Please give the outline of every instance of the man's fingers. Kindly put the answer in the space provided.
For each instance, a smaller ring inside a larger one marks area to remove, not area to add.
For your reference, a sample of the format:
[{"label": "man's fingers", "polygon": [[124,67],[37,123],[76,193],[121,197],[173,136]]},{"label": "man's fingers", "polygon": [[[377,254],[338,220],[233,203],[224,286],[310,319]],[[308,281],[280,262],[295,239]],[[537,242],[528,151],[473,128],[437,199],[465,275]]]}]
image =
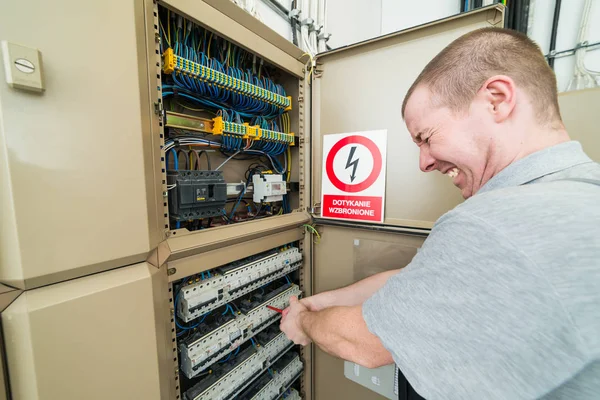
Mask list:
[{"label": "man's fingers", "polygon": [[286,317],[290,310],[289,311],[289,307],[285,309],[284,309],[282,313],[282,319]]},{"label": "man's fingers", "polygon": [[290,304],[291,305],[296,304],[298,302],[298,298],[295,296],[291,296],[289,300]]}]

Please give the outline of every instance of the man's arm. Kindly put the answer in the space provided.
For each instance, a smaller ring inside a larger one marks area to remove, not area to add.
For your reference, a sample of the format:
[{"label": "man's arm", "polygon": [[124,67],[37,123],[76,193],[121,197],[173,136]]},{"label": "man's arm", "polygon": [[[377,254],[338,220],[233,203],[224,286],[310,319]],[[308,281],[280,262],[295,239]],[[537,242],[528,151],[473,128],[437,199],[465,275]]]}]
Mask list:
[{"label": "man's arm", "polygon": [[336,306],[315,312],[310,311],[294,297],[291,297],[287,314],[282,319],[280,328],[289,338],[297,344],[306,345],[312,340],[324,351],[332,355],[358,364],[368,368],[374,368],[393,363],[392,355],[385,349],[378,338],[369,331],[362,315],[362,306]]},{"label": "man's arm", "polygon": [[299,300],[311,311],[319,311],[329,307],[338,306],[355,306],[360,305],[382,287],[390,277],[401,271],[397,269],[379,273],[371,276],[346,287],[335,290],[325,292]]}]

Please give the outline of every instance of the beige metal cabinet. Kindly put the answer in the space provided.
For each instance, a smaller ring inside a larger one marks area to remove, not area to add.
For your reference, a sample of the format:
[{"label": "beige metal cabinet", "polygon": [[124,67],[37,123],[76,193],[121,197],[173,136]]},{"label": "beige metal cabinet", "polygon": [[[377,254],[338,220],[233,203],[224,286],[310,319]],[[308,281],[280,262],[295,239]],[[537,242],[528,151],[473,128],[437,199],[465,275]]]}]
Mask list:
[{"label": "beige metal cabinet", "polygon": [[[33,2],[3,2],[0,17],[0,39],[41,49],[46,90],[42,95],[15,90],[0,82],[0,208],[3,214],[0,235],[0,282],[26,291],[6,289],[12,303],[2,312],[2,330],[12,399],[146,398],[181,399],[173,312],[173,283],[183,278],[256,253],[292,242],[298,242],[305,259],[298,278],[305,295],[343,286],[379,271],[408,264],[437,218],[462,200],[447,178],[418,171],[418,153],[399,114],[404,94],[423,66],[448,43],[465,32],[485,26],[502,26],[504,9],[500,4],[319,55],[309,83],[303,52],[227,0],[142,0],[83,2],[37,0]],[[295,213],[195,232],[169,229],[163,144],[164,121],[161,116],[160,60],[157,11],[159,4],[192,20],[270,62],[282,71],[282,83],[293,99],[292,128],[299,138],[292,155],[293,179],[301,183],[292,203]],[[322,140],[324,135],[385,128],[389,133],[385,221],[378,225],[319,220]],[[301,388],[306,399],[359,399],[382,398],[343,377],[343,362],[308,346],[302,352],[305,367]],[[568,128],[582,121],[572,100],[564,97],[560,101]],[[317,245],[301,225],[316,221],[323,238]]]},{"label": "beige metal cabinet", "polygon": [[55,2],[37,1],[32,2],[2,1],[0,17],[0,39],[39,49],[42,55],[42,68],[46,91],[40,94],[10,88],[4,80],[4,71],[0,71],[0,204],[2,223],[0,227],[0,282],[23,289],[29,289],[142,261],[162,239],[156,223],[157,204],[147,196],[155,185],[152,154],[153,141],[149,133],[151,109],[149,98],[147,67],[145,62],[144,5],[143,0],[79,2],[60,0]]},{"label": "beige metal cabinet", "polygon": [[167,302],[166,271],[143,263],[35,289],[25,291],[4,310],[1,317],[12,399],[81,399],[138,398],[155,399],[168,398],[166,387],[161,378],[169,373],[161,359],[165,357],[169,340],[166,325],[166,316],[157,304]]}]

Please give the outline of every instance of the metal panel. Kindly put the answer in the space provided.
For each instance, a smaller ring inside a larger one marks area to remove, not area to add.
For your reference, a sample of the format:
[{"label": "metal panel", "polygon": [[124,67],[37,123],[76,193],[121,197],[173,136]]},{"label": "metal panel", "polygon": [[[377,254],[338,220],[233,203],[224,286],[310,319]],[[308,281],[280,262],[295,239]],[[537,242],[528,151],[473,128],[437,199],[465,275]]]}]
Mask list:
[{"label": "metal panel", "polygon": [[[140,264],[24,292],[2,314],[2,327],[5,340],[12,397],[16,399],[167,399],[168,394],[166,382],[174,370],[160,370],[159,364],[168,365],[165,349],[168,312],[166,294],[166,271],[143,263]],[[161,301],[165,308],[156,308],[155,301]],[[155,293],[158,286],[162,287],[161,293]]]},{"label": "metal panel", "polygon": [[598,104],[600,104],[600,88],[590,89],[559,93],[559,102],[562,119],[571,138],[580,142],[587,155],[595,161],[600,163],[600,136],[597,129],[600,125],[600,115],[598,112]]},{"label": "metal panel", "polygon": [[233,4],[222,0],[213,1],[183,0],[162,0],[161,4],[169,6],[175,11],[189,17],[193,20],[240,46],[259,55],[278,67],[294,75],[298,78],[304,78],[304,64],[298,60],[302,57],[302,51],[287,41],[274,31]]},{"label": "metal panel", "polygon": [[38,48],[42,55],[46,90],[44,94],[35,94],[9,88],[6,84],[0,82],[0,207],[2,220],[0,235],[0,281],[21,288],[30,288],[141,261],[160,240],[156,226],[147,221],[156,221],[155,200],[149,201],[146,189],[154,185],[149,148],[148,129],[151,109],[148,97],[143,0],[85,2],[33,0],[26,2],[15,1],[3,2],[0,18],[0,38]]},{"label": "metal panel", "polygon": [[[353,283],[361,276],[384,270],[404,267],[409,263],[417,248],[421,246],[424,240],[424,236],[416,236],[393,233],[385,233],[360,229],[351,229],[347,227],[318,226],[322,238],[320,242],[314,246],[314,292],[318,293],[343,287]],[[357,400],[382,399],[383,397],[347,379],[344,375],[344,361],[329,355],[318,349],[313,353],[314,361],[314,374],[317,378],[314,382],[315,399],[334,399]]]},{"label": "metal panel", "polygon": [[504,7],[497,5],[435,22],[327,53],[318,57],[318,70],[313,85],[313,192],[313,204],[320,202],[322,153],[321,149],[323,135],[377,129],[388,129],[388,145],[385,224],[430,228],[438,217],[462,201],[459,190],[454,187],[448,178],[440,174],[425,174],[420,171],[418,165],[419,154],[401,118],[401,106],[405,93],[426,64],[441,50],[453,40],[469,31],[486,26],[502,26]]},{"label": "metal panel", "polygon": [[175,235],[183,230],[172,232],[172,236],[154,251],[148,261],[160,266],[168,261],[169,281],[174,281],[193,274],[219,266],[238,259],[296,241],[303,239],[305,234],[302,225],[310,221],[309,215],[303,211],[280,216],[274,216],[261,220],[234,226],[224,226],[180,236]]},{"label": "metal panel", "polygon": [[[4,336],[0,330],[0,400],[6,400],[11,398],[10,394],[8,374],[6,362],[6,354]],[[23,291],[16,289],[0,284],[0,312],[4,311]]]}]

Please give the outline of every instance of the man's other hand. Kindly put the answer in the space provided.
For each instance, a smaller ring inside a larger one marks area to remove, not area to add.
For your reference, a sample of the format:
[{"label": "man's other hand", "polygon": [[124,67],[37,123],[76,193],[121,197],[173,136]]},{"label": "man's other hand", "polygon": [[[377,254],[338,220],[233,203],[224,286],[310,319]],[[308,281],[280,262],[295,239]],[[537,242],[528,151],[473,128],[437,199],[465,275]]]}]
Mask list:
[{"label": "man's other hand", "polygon": [[298,301],[303,305],[310,311],[314,312],[319,311],[325,308],[327,308],[321,304],[320,303],[317,296],[312,296],[304,298],[303,298]]},{"label": "man's other hand", "polygon": [[309,308],[301,302],[300,302],[296,296],[292,296],[290,299],[290,306],[284,310],[282,314],[282,318],[280,324],[280,330],[285,333],[288,338],[296,344],[305,346],[311,343],[311,341],[304,331],[302,327],[300,318],[302,313],[309,312]]}]

